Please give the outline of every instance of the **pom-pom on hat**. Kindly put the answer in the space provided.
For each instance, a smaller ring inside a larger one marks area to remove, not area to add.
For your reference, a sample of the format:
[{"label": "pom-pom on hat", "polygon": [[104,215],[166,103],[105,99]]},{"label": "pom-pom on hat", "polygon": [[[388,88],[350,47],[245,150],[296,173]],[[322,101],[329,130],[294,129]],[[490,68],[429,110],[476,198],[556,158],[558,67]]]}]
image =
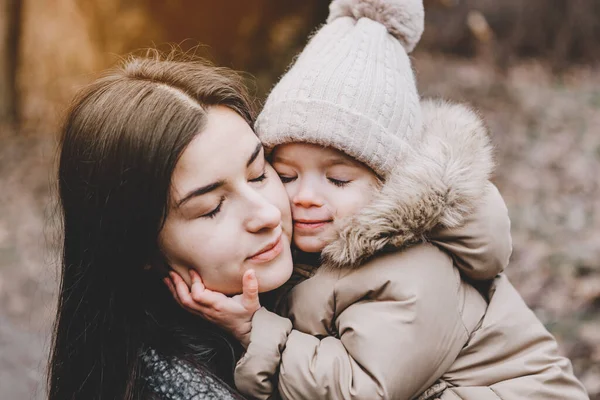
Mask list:
[{"label": "pom-pom on hat", "polygon": [[424,25],[424,13],[422,1],[402,0],[398,1],[382,0],[338,0],[331,3],[330,8],[330,14],[327,21],[329,23],[340,17],[351,17],[357,20],[361,18],[367,18],[380,23],[386,27],[387,31],[402,43],[407,52],[411,52],[417,44],[422,34]]},{"label": "pom-pom on hat", "polygon": [[398,162],[420,139],[422,126],[419,98],[408,54],[417,44],[423,31],[424,15],[422,0],[334,0],[330,5],[330,14],[326,23],[315,33],[289,70],[272,90],[256,123],[256,131],[264,145],[270,149],[284,143],[303,142],[333,147],[364,163],[385,179],[391,173]]}]

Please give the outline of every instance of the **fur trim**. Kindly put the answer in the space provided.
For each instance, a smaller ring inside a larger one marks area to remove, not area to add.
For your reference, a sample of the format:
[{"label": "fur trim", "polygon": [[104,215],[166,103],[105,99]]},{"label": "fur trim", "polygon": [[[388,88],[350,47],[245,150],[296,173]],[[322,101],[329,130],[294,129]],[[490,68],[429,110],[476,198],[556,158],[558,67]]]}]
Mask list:
[{"label": "fur trim", "polygon": [[480,117],[466,106],[430,100],[421,102],[423,117],[423,136],[421,144],[394,170],[370,204],[354,215],[336,222],[336,237],[323,251],[322,256],[325,265],[340,268],[356,268],[361,262],[387,247],[401,248],[424,240],[425,234],[439,224],[452,228],[460,226],[481,198],[494,167],[493,150],[487,131]]},{"label": "fur trim", "polygon": [[400,41],[407,52],[411,52],[419,41],[424,29],[424,9],[422,0],[334,0],[330,5],[330,13],[327,22],[329,23],[338,18],[343,17],[351,17],[357,20],[364,17],[380,23],[385,26],[389,33],[395,37]]}]

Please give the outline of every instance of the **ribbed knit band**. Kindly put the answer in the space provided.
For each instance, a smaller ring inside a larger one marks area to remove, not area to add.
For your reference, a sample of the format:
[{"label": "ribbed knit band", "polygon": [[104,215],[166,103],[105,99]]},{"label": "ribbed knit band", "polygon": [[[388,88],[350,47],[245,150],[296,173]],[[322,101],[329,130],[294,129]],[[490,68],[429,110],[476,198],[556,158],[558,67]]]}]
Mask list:
[{"label": "ribbed knit band", "polygon": [[336,148],[372,168],[376,174],[382,177],[387,177],[397,163],[411,147],[401,136],[391,135],[377,122],[353,111],[328,102],[308,99],[289,99],[270,105],[269,112],[261,114],[256,124],[256,129],[263,144],[267,149],[271,149],[278,145],[297,142],[316,144]]}]

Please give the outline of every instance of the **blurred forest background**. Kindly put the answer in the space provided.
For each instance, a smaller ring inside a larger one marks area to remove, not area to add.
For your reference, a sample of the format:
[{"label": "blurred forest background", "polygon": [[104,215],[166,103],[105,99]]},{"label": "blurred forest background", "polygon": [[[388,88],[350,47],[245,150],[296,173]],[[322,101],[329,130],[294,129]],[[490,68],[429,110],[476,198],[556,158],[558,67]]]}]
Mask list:
[{"label": "blurred forest background", "polygon": [[[530,306],[559,341],[561,352],[572,359],[577,376],[583,381],[593,399],[600,400],[600,73],[600,0],[426,0],[426,31],[412,59],[422,95],[470,102],[484,114],[496,144],[498,166],[495,181],[506,198],[513,224],[514,253],[507,273]],[[44,372],[55,302],[59,241],[55,196],[56,141],[62,115],[75,91],[130,51],[151,46],[169,51],[168,42],[212,59],[218,64],[248,72],[253,92],[261,101],[313,30],[327,18],[328,0],[283,1],[279,0],[0,0],[0,398],[15,400],[44,398]]]}]

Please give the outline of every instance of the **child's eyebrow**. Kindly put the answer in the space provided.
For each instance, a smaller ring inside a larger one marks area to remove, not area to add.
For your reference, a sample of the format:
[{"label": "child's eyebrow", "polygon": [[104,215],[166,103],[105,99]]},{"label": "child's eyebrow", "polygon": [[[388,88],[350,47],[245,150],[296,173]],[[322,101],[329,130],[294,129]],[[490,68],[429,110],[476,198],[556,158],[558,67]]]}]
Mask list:
[{"label": "child's eyebrow", "polygon": [[277,163],[290,164],[294,164],[294,162],[293,161],[277,155],[275,155],[272,159],[271,163]]},{"label": "child's eyebrow", "polygon": [[325,166],[330,167],[340,165],[348,166],[353,167],[357,166],[355,162],[348,160],[344,158],[336,157],[333,158],[325,159],[323,163]]},{"label": "child's eyebrow", "polygon": [[[351,167],[355,167],[359,166],[359,163],[352,160],[346,159],[341,157],[337,157],[327,157],[322,161],[322,165],[326,167],[331,167],[335,166],[340,165]],[[299,163],[295,160],[286,158],[281,156],[275,155],[272,160],[272,164],[280,163],[294,166]]]}]

